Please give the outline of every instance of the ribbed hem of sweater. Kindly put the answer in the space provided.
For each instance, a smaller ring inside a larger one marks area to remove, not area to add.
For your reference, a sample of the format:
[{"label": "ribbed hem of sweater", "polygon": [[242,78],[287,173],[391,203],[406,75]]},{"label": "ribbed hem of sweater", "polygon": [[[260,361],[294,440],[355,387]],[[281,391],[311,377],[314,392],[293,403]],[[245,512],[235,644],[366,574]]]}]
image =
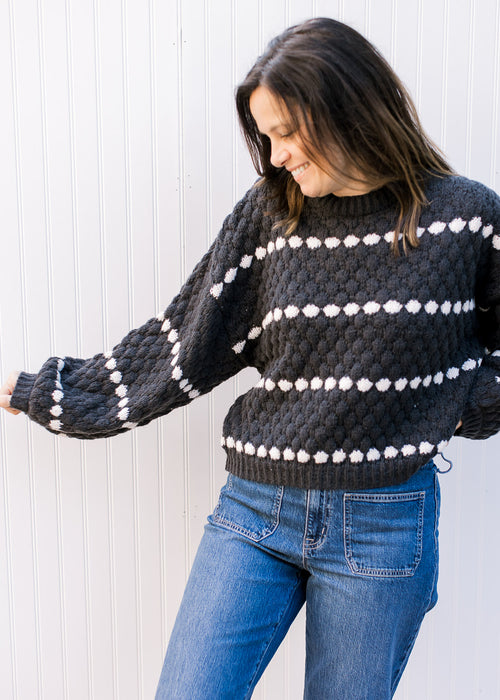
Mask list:
[{"label": "ribbed hem of sweater", "polygon": [[378,488],[403,483],[409,479],[419,468],[430,461],[437,452],[435,449],[432,454],[407,457],[400,459],[385,459],[374,461],[372,465],[365,463],[358,465],[348,463],[337,465],[312,464],[309,462],[303,465],[284,461],[256,457],[232,451],[227,454],[226,470],[243,479],[279,486],[283,485],[305,489],[334,490],[354,490]]},{"label": "ribbed hem of sweater", "polygon": [[17,410],[20,410],[26,413],[28,412],[29,402],[29,398],[37,375],[24,372],[21,372],[19,376],[12,395],[11,398],[11,407]]}]

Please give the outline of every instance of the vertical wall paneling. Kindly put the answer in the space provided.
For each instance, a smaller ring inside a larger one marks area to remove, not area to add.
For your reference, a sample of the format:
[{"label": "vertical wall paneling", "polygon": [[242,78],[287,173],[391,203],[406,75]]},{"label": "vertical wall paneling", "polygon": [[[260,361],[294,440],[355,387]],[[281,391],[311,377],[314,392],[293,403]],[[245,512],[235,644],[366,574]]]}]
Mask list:
[{"label": "vertical wall paneling", "polygon": [[388,59],[392,65],[394,65],[395,45],[394,17],[395,9],[395,4],[393,0],[377,0],[375,7],[372,2],[368,3],[368,26],[366,34],[370,40],[383,54]]},{"label": "vertical wall paneling", "polygon": [[[391,62],[415,99],[424,126],[458,171],[499,190],[500,179],[500,0],[305,0],[254,0],[8,0],[0,5],[0,198],[2,205],[0,300],[0,366],[2,379],[14,367],[36,371],[49,355],[86,357],[112,348],[128,330],[164,310],[217,234],[225,217],[256,177],[238,129],[234,106],[234,89],[274,34],[310,16],[331,15],[365,33]],[[82,442],[54,437],[22,417],[0,415],[0,695],[7,700],[146,700],[153,696],[163,655],[206,518],[226,477],[220,436],[225,413],[235,397],[256,383],[257,371],[248,369],[191,404],[139,430],[105,441]],[[442,499],[439,604],[426,618],[396,696],[397,700],[461,700],[500,697],[500,625],[494,533],[498,530],[499,436],[482,443],[455,439],[444,453],[455,463],[451,472],[441,477]],[[256,689],[255,700],[297,700],[303,696],[305,611],[301,612]]]}]

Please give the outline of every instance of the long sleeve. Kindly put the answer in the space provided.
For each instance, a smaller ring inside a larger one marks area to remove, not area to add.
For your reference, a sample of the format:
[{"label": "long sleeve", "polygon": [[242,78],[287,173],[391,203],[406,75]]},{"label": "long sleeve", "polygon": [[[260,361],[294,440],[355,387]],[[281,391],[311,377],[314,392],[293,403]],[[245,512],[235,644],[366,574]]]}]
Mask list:
[{"label": "long sleeve", "polygon": [[216,240],[198,264],[176,297],[164,312],[128,334],[112,351],[96,355],[89,360],[51,357],[37,374],[20,373],[10,405],[27,413],[29,417],[51,431],[81,438],[108,437],[139,425],[143,425],[206,392],[239,371],[245,364],[244,357],[233,352],[228,334],[232,327],[241,324],[251,308],[250,290],[228,298],[229,303],[223,303],[214,289],[218,291],[229,268],[234,279],[243,286],[253,257],[245,251],[252,250],[252,238],[262,222],[259,188],[252,188],[226,219]]},{"label": "long sleeve", "polygon": [[486,353],[467,399],[461,425],[455,434],[472,439],[484,439],[500,431],[500,197],[491,196],[491,209],[488,220],[494,222],[486,231],[484,259],[478,281],[476,304],[480,338],[486,349]]}]

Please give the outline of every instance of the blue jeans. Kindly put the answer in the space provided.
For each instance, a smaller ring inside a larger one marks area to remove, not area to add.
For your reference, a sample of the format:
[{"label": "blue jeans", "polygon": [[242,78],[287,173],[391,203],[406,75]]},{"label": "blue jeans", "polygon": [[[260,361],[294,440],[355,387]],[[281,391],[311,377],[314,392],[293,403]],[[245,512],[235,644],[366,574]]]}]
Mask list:
[{"label": "blue jeans", "polygon": [[425,613],[435,604],[438,563],[437,529],[439,509],[439,488],[435,466],[431,461],[404,484],[357,492],[310,490],[257,484],[229,475],[214,513],[210,516],[193,566],[169,644],[156,696],[156,700],[241,700],[250,698],[257,682],[302,606],[306,602],[306,662],[304,699],[313,700],[385,700],[392,697],[406,663]]}]

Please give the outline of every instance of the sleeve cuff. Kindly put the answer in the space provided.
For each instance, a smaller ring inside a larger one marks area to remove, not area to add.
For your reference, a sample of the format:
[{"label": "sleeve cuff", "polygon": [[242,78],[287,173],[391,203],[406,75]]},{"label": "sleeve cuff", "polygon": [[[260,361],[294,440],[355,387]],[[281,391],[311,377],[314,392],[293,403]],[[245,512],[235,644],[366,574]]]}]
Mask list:
[{"label": "sleeve cuff", "polygon": [[30,395],[37,375],[24,372],[21,372],[16,383],[14,390],[11,397],[11,407],[15,409],[20,410],[26,413],[28,412]]}]

